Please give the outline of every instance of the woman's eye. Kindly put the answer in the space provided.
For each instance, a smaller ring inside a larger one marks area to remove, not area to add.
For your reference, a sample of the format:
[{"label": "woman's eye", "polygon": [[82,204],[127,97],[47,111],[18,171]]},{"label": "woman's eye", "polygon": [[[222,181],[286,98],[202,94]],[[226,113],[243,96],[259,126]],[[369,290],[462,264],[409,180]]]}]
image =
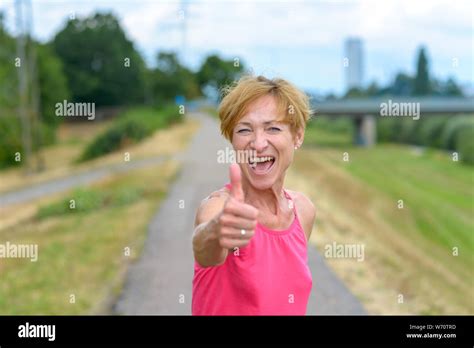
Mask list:
[{"label": "woman's eye", "polygon": [[276,131],[281,131],[281,129],[277,127],[272,127],[268,128],[272,131],[278,132]]},{"label": "woman's eye", "polygon": [[236,132],[238,133],[243,133],[251,130],[247,129],[241,129]]}]

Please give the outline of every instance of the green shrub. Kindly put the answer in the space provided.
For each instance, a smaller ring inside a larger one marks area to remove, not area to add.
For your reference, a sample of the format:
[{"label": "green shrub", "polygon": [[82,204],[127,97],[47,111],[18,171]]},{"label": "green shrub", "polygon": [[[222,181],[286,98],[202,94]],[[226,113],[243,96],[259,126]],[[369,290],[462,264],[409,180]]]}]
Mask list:
[{"label": "green shrub", "polygon": [[[43,206],[38,210],[37,217],[41,219],[52,216],[63,215],[73,213],[90,211],[94,209],[99,209],[102,205],[104,200],[104,196],[101,192],[83,189],[76,189],[72,194],[70,198],[66,200],[62,200]],[[74,204],[74,208],[71,207],[71,204]],[[71,202],[72,199],[75,202]]]},{"label": "green shrub", "polygon": [[407,142],[408,144],[421,145],[420,130],[424,123],[425,123],[426,119],[422,117],[417,120],[415,120],[411,117],[403,117],[404,121],[411,124],[410,125]]},{"label": "green shrub", "polygon": [[456,141],[458,134],[462,129],[470,126],[474,124],[474,118],[471,116],[457,116],[455,117],[451,117],[444,128],[441,137],[441,144],[444,149],[451,150],[455,150],[456,146]]},{"label": "green shrub", "polygon": [[79,161],[84,161],[98,157],[112,152],[132,143],[136,143],[149,136],[155,131],[168,125],[175,122],[179,122],[182,118],[178,113],[178,106],[169,106],[161,110],[147,108],[135,108],[127,111],[124,115],[120,116],[110,128],[95,138],[86,148],[79,159]]},{"label": "green shrub", "polygon": [[422,120],[414,120],[413,118],[405,117],[386,117],[377,119],[377,141],[384,142],[390,142],[414,144],[419,144],[420,140],[418,138],[418,129],[420,128]]},{"label": "green shrub", "polygon": [[420,144],[431,147],[441,147],[441,136],[444,128],[449,120],[449,117],[443,116],[433,116],[428,118],[424,120],[419,130]]},{"label": "green shrub", "polygon": [[[21,165],[24,160],[24,154],[22,140],[22,126],[20,118],[18,117],[8,115],[6,116],[2,115],[0,118],[0,168],[5,168],[10,166]],[[56,140],[55,128],[44,123],[39,123],[37,128],[32,130],[32,150],[34,151],[39,148],[53,144]],[[19,162],[15,161],[16,154],[18,151],[21,155],[21,161]]]},{"label": "green shrub", "polygon": [[[53,216],[59,216],[69,214],[91,212],[104,208],[114,206],[123,206],[135,202],[142,196],[143,192],[142,188],[132,187],[124,187],[118,190],[106,190],[86,189],[82,188],[76,189],[68,199],[59,201],[43,206],[38,210],[37,217],[41,219]],[[74,208],[70,205],[74,204]]]},{"label": "green shrub", "polygon": [[401,125],[400,133],[397,136],[398,142],[402,143],[419,145],[420,141],[417,135],[422,121],[421,120],[415,120],[410,117],[398,117],[394,119],[399,122]]},{"label": "green shrub", "polygon": [[462,162],[470,165],[474,165],[474,124],[471,124],[461,129],[457,132],[456,143],[455,147],[459,155]]},{"label": "green shrub", "polygon": [[125,120],[122,122],[118,123],[97,137],[92,143],[87,146],[82,155],[81,160],[85,160],[92,159],[119,149],[127,142],[136,142],[150,134],[145,125],[136,120]]},{"label": "green shrub", "polygon": [[343,117],[338,117],[326,116],[322,115],[320,116],[316,116],[309,122],[308,126],[317,128],[331,132],[336,133],[344,133],[348,134],[348,133],[352,132],[352,119]]},{"label": "green shrub", "polygon": [[7,116],[1,116],[0,121],[0,168],[21,164],[21,162],[15,162],[15,152],[22,152],[22,136],[21,123],[19,117]]},{"label": "green shrub", "polygon": [[377,133],[377,141],[382,142],[393,142],[397,141],[397,138],[400,133],[401,127],[400,122],[396,122],[395,118],[388,117],[390,118],[378,118],[376,123]]}]

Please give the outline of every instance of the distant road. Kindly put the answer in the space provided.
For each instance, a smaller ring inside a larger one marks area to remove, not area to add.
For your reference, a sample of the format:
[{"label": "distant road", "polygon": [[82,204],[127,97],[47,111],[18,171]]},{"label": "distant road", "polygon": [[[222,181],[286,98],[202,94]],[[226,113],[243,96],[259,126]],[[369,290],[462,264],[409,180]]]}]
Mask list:
[{"label": "distant road", "polygon": [[14,204],[23,203],[28,201],[68,190],[72,188],[92,183],[115,173],[120,173],[148,166],[159,164],[165,160],[164,156],[135,160],[134,161],[111,165],[101,168],[87,170],[81,173],[65,177],[49,180],[45,182],[33,185],[17,190],[0,194],[0,208]]}]

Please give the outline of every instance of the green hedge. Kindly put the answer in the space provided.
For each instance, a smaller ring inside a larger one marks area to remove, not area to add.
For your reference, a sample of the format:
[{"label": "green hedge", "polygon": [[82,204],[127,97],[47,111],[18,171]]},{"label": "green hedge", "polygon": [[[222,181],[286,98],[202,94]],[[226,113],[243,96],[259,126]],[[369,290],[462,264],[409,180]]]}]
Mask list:
[{"label": "green hedge", "polygon": [[322,115],[318,115],[313,117],[308,123],[308,127],[313,128],[317,128],[325,130],[334,133],[343,133],[350,134],[353,130],[352,120],[347,118],[341,117],[335,117]]},{"label": "green hedge", "polygon": [[[396,117],[378,118],[376,123],[377,131],[377,142],[394,142],[398,143],[419,145],[459,152],[462,163],[474,164],[474,115],[466,115],[452,116],[442,115],[436,116],[423,117],[418,120],[414,120],[408,117]],[[350,129],[352,120],[347,119],[335,120],[328,117],[321,116],[317,116],[308,124],[308,128],[317,128],[339,134],[346,133]]]},{"label": "green hedge", "polygon": [[388,117],[386,118],[379,118],[377,121],[377,140],[381,142],[411,143],[418,143],[418,140],[416,136],[416,132],[419,127],[420,120],[414,120],[411,118],[404,118]]},{"label": "green hedge", "polygon": [[461,116],[457,117],[452,117],[447,123],[442,132],[441,137],[441,145],[444,149],[451,150],[456,150],[456,140],[460,131],[464,128],[468,128],[474,124],[474,120],[473,116]]},{"label": "green hedge", "polygon": [[455,144],[456,150],[459,154],[461,161],[467,164],[474,165],[474,125],[473,123],[463,128],[458,131]]},{"label": "green hedge", "polygon": [[446,125],[449,120],[449,117],[441,116],[436,117],[431,117],[424,119],[419,132],[419,136],[421,144],[426,146],[433,147],[441,147],[441,135]]},{"label": "green hedge", "polygon": [[136,108],[126,111],[123,115],[118,117],[115,123],[103,133],[96,137],[86,148],[79,159],[79,161],[84,161],[99,157],[117,150],[124,147],[129,144],[136,143],[149,136],[154,132],[171,124],[182,120],[183,116],[178,113],[178,107],[173,105],[160,110],[151,108]]},{"label": "green hedge", "polygon": [[401,131],[398,136],[398,142],[419,145],[419,140],[417,136],[417,132],[422,121],[420,120],[414,120],[410,117],[404,117],[399,120],[401,124]]},{"label": "green hedge", "polygon": [[380,142],[393,142],[420,145],[436,148],[443,148],[447,150],[454,151],[457,147],[456,143],[459,133],[462,129],[472,127],[474,120],[473,116],[433,116],[422,118],[419,120],[414,120],[410,118],[386,118],[377,120],[377,140]]},{"label": "green hedge", "polygon": [[397,141],[397,135],[400,134],[401,128],[401,124],[393,118],[379,118],[376,123],[377,133],[377,142],[393,142]]}]

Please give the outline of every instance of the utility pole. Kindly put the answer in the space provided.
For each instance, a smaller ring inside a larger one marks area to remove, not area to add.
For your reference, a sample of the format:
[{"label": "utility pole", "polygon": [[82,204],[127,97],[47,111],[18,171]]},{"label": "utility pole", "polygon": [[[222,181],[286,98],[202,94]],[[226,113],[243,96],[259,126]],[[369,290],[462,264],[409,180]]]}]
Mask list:
[{"label": "utility pole", "polygon": [[28,63],[26,59],[26,37],[24,27],[23,5],[22,0],[15,0],[16,10],[16,18],[17,36],[16,40],[17,46],[17,59],[19,59],[19,67],[17,65],[19,81],[19,105],[18,110],[22,125],[22,137],[23,151],[22,156],[27,174],[31,173],[31,155],[32,151],[31,130],[31,126],[27,108],[28,100],[28,76],[27,78],[28,70]]},{"label": "utility pole", "polygon": [[32,128],[34,150],[36,162],[35,171],[41,171],[44,167],[44,162],[40,150],[42,143],[42,129],[40,126],[40,107],[39,84],[37,70],[37,57],[35,44],[32,38],[33,18],[33,13],[31,0],[26,0],[27,15],[26,17],[26,30],[28,42],[27,57],[28,63],[30,94],[31,101],[30,116]]}]

